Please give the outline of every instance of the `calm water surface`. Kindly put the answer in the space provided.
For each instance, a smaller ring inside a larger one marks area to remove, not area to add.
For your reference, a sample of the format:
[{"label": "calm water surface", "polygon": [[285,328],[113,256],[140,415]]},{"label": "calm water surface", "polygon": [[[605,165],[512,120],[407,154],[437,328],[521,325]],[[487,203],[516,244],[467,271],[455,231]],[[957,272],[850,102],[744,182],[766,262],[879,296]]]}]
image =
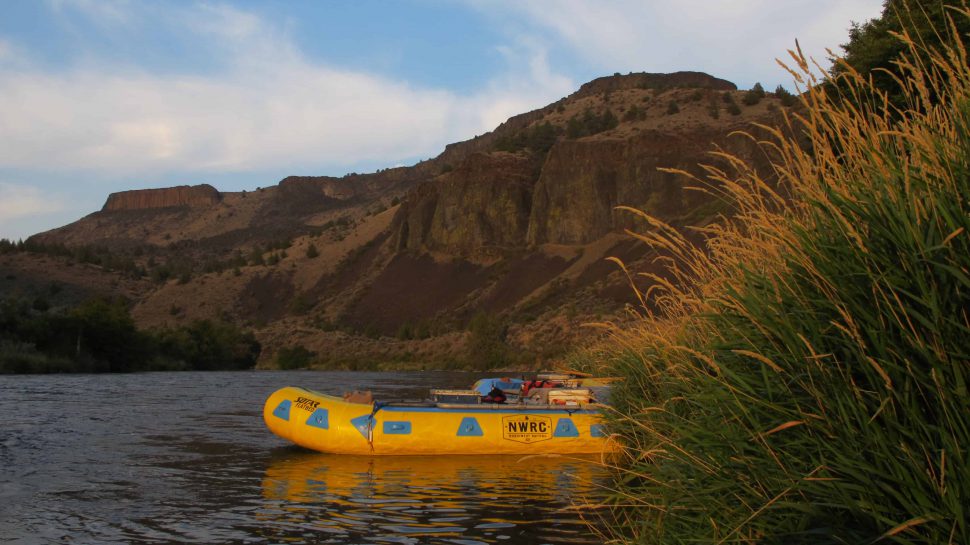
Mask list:
[{"label": "calm water surface", "polygon": [[263,372],[159,373],[116,375],[0,376],[0,543],[371,543],[523,544],[603,542],[572,509],[581,502],[596,502],[606,475],[590,461],[555,458],[481,457],[347,457],[319,454],[293,446],[267,432],[260,412],[265,398],[279,386],[298,385],[335,395],[353,389],[369,389],[383,399],[424,397],[429,387],[468,387],[478,376],[445,372],[405,373]]}]

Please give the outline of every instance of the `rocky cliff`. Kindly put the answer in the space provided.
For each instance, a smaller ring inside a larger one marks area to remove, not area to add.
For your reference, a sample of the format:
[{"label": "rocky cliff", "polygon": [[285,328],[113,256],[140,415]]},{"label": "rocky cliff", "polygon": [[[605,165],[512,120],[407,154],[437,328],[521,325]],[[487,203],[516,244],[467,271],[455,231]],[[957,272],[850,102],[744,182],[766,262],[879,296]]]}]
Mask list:
[{"label": "rocky cliff", "polygon": [[495,247],[504,248],[521,246],[525,241],[533,189],[537,173],[535,160],[526,154],[516,154],[504,152],[485,153],[479,152],[470,156],[454,170],[442,175],[409,197],[399,212],[396,227],[397,248],[404,249],[445,251],[465,255]]},{"label": "rocky cliff", "polygon": [[211,206],[221,201],[221,195],[215,188],[207,184],[191,186],[178,186],[169,188],[157,189],[132,190],[110,194],[101,211],[139,210],[182,206],[199,207]]},{"label": "rocky cliff", "polygon": [[733,91],[737,90],[736,84],[701,72],[681,71],[673,73],[632,73],[625,75],[616,74],[612,76],[598,78],[584,84],[573,94],[568,98],[573,99],[595,95],[607,92],[632,89],[665,89],[682,88],[705,89],[720,91]]},{"label": "rocky cliff", "polygon": [[293,176],[254,191],[220,193],[208,185],[122,192],[110,195],[103,209],[67,226],[31,237],[33,245],[82,256],[107,270],[144,280],[144,291],[132,296],[134,318],[144,327],[163,327],[204,319],[228,320],[255,331],[265,346],[263,363],[271,366],[279,347],[301,345],[316,353],[319,360],[342,365],[353,359],[424,361],[459,357],[473,317],[484,312],[508,326],[495,329],[521,361],[558,354],[583,335],[578,324],[624,316],[623,305],[636,303],[627,278],[603,258],[618,255],[634,270],[662,273],[647,250],[624,237],[623,229],[637,226],[633,215],[615,210],[619,204],[639,208],[677,225],[701,225],[726,208],[708,194],[689,190],[684,177],[661,171],[670,168],[699,172],[699,162],[725,167],[723,159],[708,153],[716,147],[767,168],[764,157],[750,139],[729,135],[758,123],[777,123],[782,107],[775,96],[748,105],[732,83],[705,74],[682,72],[673,74],[627,74],[595,79],[564,99],[511,118],[491,132],[448,146],[439,156],[410,166],[342,176]]},{"label": "rocky cliff", "polygon": [[676,169],[697,172],[699,164],[710,164],[726,168],[725,161],[712,156],[709,152],[716,146],[726,152],[766,167],[763,156],[748,138],[730,138],[723,131],[705,127],[699,127],[692,131],[680,133],[645,130],[628,139],[611,139],[564,141],[552,147],[534,191],[526,241],[530,244],[554,243],[559,244],[587,244],[611,232],[634,226],[634,217],[630,213],[616,210],[617,205],[643,210],[663,220],[672,222],[692,216],[699,220],[693,213],[711,200],[705,193],[685,189],[685,178],[659,169]]},{"label": "rocky cliff", "polygon": [[[408,195],[394,223],[398,249],[452,251],[466,255],[480,250],[512,249],[545,244],[583,245],[633,225],[633,215],[615,210],[617,206],[635,207],[672,222],[704,219],[703,212],[717,208],[708,195],[684,188],[685,178],[661,170],[676,169],[699,172],[699,163],[726,167],[726,161],[710,153],[716,148],[767,168],[766,159],[748,137],[731,136],[735,131],[752,130],[755,122],[771,124],[779,120],[780,105],[771,96],[734,114],[721,110],[725,105],[742,103],[741,93],[729,82],[698,73],[680,73],[668,75],[639,74],[601,78],[587,84],[563,102],[510,119],[504,126],[505,141],[492,136],[480,138],[476,145],[480,149],[459,162],[452,172],[438,177]],[[588,131],[580,125],[612,117],[613,121]],[[514,148],[515,153],[495,150],[499,147]],[[544,145],[535,134],[548,135]]]}]

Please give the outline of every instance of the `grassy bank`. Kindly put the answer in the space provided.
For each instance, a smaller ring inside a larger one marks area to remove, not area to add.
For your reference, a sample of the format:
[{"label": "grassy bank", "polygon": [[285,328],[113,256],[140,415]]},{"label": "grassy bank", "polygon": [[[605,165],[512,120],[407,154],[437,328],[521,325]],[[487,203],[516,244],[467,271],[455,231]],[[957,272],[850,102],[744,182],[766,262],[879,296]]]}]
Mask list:
[{"label": "grassy bank", "polygon": [[733,172],[711,171],[693,183],[732,202],[738,215],[706,229],[706,247],[696,247],[674,229],[650,218],[641,239],[670,255],[675,282],[662,281],[643,297],[652,300],[636,327],[612,330],[612,346],[604,351],[611,372],[627,377],[617,388],[612,426],[629,447],[617,487],[618,536],[639,543],[970,543],[970,322],[970,73],[960,40],[943,52],[926,53],[903,37],[911,60],[900,65],[903,111],[895,111],[883,94],[848,66],[838,71],[839,85],[819,86],[801,58],[805,109],[761,146],[774,158],[777,180],[764,178],[738,161]]}]

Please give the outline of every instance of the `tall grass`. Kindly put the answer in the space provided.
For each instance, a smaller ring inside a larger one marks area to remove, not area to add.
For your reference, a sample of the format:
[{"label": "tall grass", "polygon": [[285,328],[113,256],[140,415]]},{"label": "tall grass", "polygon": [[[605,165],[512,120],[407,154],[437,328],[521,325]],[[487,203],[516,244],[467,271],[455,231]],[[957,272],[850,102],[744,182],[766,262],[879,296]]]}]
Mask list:
[{"label": "tall grass", "polygon": [[970,281],[970,71],[959,39],[947,49],[923,54],[910,36],[902,36],[911,53],[898,65],[910,104],[896,111],[868,80],[846,66],[838,86],[821,86],[801,53],[793,53],[804,106],[780,128],[760,127],[772,135],[759,144],[775,160],[770,182],[737,158],[722,154],[734,167],[728,172],[709,167],[693,184],[732,203],[738,214],[703,229],[707,242],[699,248],[674,229],[641,213],[650,228],[637,236],[669,257],[671,272],[642,297],[649,300],[636,326],[612,330],[609,365],[627,378],[614,391],[612,427],[625,441],[627,458],[617,486],[618,534],[626,541],[641,543],[970,543]]}]

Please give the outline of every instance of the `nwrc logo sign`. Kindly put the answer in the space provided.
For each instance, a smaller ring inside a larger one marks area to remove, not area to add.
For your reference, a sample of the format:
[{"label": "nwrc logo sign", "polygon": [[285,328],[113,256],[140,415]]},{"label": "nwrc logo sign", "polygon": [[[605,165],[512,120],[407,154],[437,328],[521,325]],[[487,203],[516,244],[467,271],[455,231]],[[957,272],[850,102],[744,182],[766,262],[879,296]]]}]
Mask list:
[{"label": "nwrc logo sign", "polygon": [[523,443],[533,443],[546,440],[551,439],[553,435],[553,430],[550,417],[532,415],[513,415],[503,417],[503,438],[507,440]]}]

